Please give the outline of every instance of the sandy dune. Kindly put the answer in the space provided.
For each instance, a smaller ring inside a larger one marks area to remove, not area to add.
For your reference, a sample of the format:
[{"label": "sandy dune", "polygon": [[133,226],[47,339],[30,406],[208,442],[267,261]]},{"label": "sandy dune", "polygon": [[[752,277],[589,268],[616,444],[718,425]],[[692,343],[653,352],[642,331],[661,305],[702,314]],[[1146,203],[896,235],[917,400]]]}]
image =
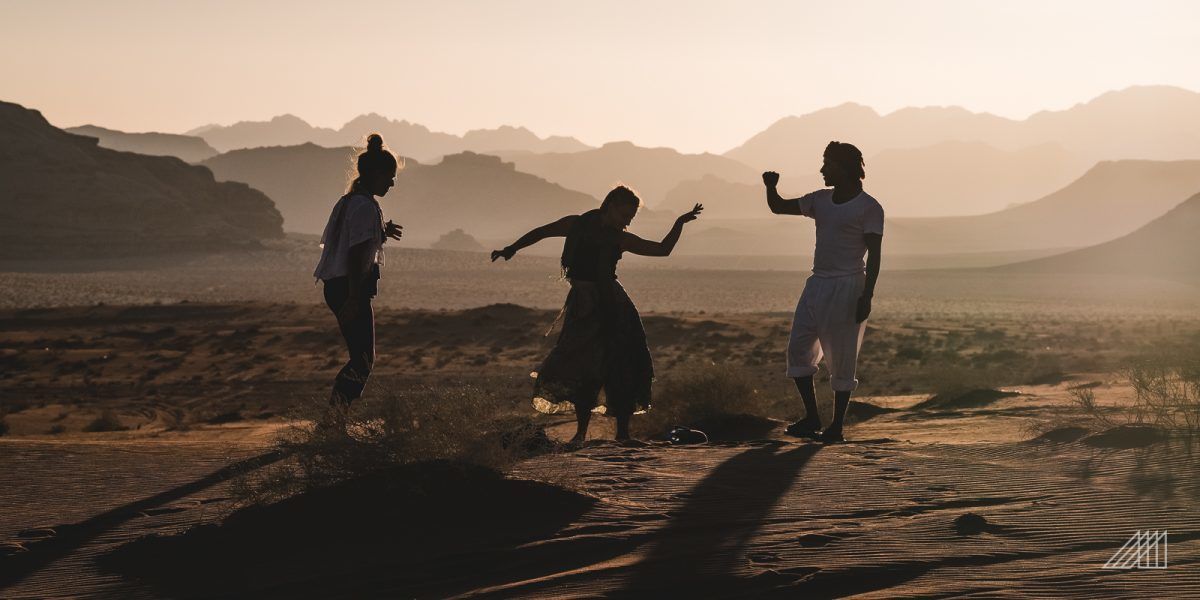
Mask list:
[{"label": "sandy dune", "polygon": [[[336,569],[279,570],[289,556],[261,557],[244,572],[191,572],[205,581],[205,588],[185,587],[186,577],[163,582],[101,573],[95,561],[118,546],[148,533],[172,534],[199,523],[213,523],[229,509],[218,466],[254,451],[194,443],[173,445],[81,444],[49,451],[30,441],[0,444],[6,462],[33,474],[63,469],[100,475],[136,470],[136,485],[116,479],[99,492],[86,479],[44,480],[61,500],[19,515],[27,525],[47,525],[52,514],[76,524],[15,532],[7,515],[3,532],[27,549],[3,559],[3,598],[91,596],[150,597],[218,593],[246,597],[554,597],[571,596],[830,597],[899,598],[962,595],[985,597],[1186,597],[1200,593],[1196,457],[1179,444],[1121,450],[1093,447],[1084,442],[1010,441],[939,443],[927,439],[942,426],[934,419],[903,418],[903,410],[855,427],[853,444],[826,446],[773,439],[685,448],[654,444],[636,449],[597,442],[572,454],[534,459],[519,466],[512,477],[533,476],[567,465],[587,502],[565,499],[540,505],[541,493],[525,495],[533,505],[508,514],[527,526],[502,536],[504,517],[479,530],[458,531],[452,526],[401,531],[373,516],[328,516],[348,526],[375,520],[379,540],[370,531],[346,532],[348,539],[372,539],[384,549],[363,563],[339,564]],[[1164,571],[1107,571],[1099,568],[1135,530],[1151,528],[1170,531],[1170,567]],[[97,517],[70,505],[69,497],[96,496]],[[298,539],[320,539],[321,523],[309,522]],[[1010,436],[988,431],[988,424],[1005,419],[977,419],[982,438]],[[32,492],[27,488],[5,491],[6,506]],[[1047,387],[1035,399],[1052,404],[1055,390]],[[908,432],[925,441],[873,436]],[[321,548],[294,548],[298,561]]]}]

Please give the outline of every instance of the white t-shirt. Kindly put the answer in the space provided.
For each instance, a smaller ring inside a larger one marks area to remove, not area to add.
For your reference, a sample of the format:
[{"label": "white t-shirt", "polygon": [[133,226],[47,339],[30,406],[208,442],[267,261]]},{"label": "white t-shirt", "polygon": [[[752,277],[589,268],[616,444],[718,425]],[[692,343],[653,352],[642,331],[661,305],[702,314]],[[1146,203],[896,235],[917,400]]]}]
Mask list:
[{"label": "white t-shirt", "polygon": [[321,280],[325,280],[348,275],[350,248],[360,243],[366,242],[372,245],[367,251],[373,256],[372,263],[383,264],[383,229],[384,225],[381,207],[373,197],[365,194],[356,193],[341,198],[334,206],[321,239],[322,253],[313,276]]},{"label": "white t-shirt", "polygon": [[810,193],[798,199],[801,213],[816,220],[816,242],[814,256],[813,275],[817,277],[838,277],[864,273],[866,248],[863,235],[869,233],[883,235],[884,213],[882,206],[871,196],[864,191],[848,201],[838,205],[833,202],[833,189],[827,188]]}]

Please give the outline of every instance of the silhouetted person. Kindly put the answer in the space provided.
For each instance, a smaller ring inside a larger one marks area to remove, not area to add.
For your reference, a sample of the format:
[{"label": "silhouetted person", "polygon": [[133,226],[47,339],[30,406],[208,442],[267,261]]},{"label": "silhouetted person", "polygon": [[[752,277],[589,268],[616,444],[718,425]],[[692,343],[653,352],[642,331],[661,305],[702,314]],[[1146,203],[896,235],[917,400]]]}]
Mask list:
[{"label": "silhouetted person", "polygon": [[331,406],[346,406],[361,396],[375,359],[375,336],[372,299],[377,293],[383,256],[383,245],[387,238],[400,239],[402,228],[390,221],[384,222],[382,210],[375,196],[384,196],[394,184],[398,166],[395,156],[384,148],[381,135],[373,134],[368,137],[366,150],[357,157],[357,177],[353,180],[347,193],[335,203],[321,239],[322,251],[314,276],[324,282],[324,299],[335,316],[349,353],[349,360],[336,376],[330,399]]},{"label": "silhouetted person", "polygon": [[639,313],[617,279],[616,266],[624,251],[646,256],[668,256],[678,241],[684,224],[697,218],[703,207],[699,204],[679,218],[660,242],[646,240],[626,231],[642,202],[632,190],[620,185],[608,193],[600,208],[577,215],[568,216],[530,231],[506,248],[492,252],[492,259],[511,259],[517,251],[550,237],[566,237],[561,263],[571,287],[563,311],[563,326],[555,346],[535,374],[534,407],[542,412],[558,413],[573,405],[577,420],[577,430],[571,442],[582,442],[585,438],[592,410],[596,407],[600,390],[605,390],[606,411],[617,419],[617,440],[629,440],[629,421],[635,410],[649,408],[653,375],[652,363]]},{"label": "silhouetted person", "polygon": [[[812,437],[828,442],[842,441],[844,420],[852,392],[857,386],[856,365],[880,267],[884,212],[880,204],[863,190],[864,164],[861,153],[854,145],[833,141],[826,147],[821,171],[825,184],[833,188],[819,190],[795,199],[783,199],[777,192],[778,172],[763,172],[768,205],[774,214],[803,215],[815,220],[816,242],[812,275],[807,280],[795,312],[787,352],[787,375],[794,379],[805,406],[805,418],[787,427],[787,433],[800,437]],[[835,393],[835,414],[831,424],[822,431],[817,409],[813,377],[823,355],[831,377],[831,386]]]}]

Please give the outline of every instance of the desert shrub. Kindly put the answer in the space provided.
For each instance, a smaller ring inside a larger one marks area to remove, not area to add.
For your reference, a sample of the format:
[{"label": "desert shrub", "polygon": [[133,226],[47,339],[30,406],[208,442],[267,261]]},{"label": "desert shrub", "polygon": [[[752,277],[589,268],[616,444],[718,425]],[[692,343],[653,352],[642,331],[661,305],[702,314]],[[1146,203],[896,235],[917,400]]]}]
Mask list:
[{"label": "desert shrub", "polygon": [[1085,415],[1104,426],[1147,425],[1175,434],[1190,437],[1200,436],[1200,353],[1193,351],[1173,356],[1159,356],[1138,361],[1124,371],[1124,375],[1134,392],[1134,403],[1126,405],[1105,407],[1098,404],[1091,386],[1077,386],[1069,390],[1073,400]]},{"label": "desert shrub", "polygon": [[726,364],[705,363],[688,365],[676,368],[656,384],[652,409],[645,415],[634,419],[635,434],[640,437],[662,437],[671,426],[678,425],[694,427],[725,416],[740,415],[767,416],[771,408],[766,395],[756,388],[744,369]]},{"label": "desert shrub", "polygon": [[394,392],[382,390],[355,404],[349,410],[328,408],[323,402],[314,402],[299,411],[301,420],[281,433],[275,444],[289,459],[237,479],[232,487],[235,497],[243,503],[270,502],[400,465],[436,460],[451,460],[504,471],[523,458],[550,449],[553,445],[528,415],[516,415],[510,402],[477,386],[462,385],[437,387],[421,386]]},{"label": "desert shrub", "polygon": [[120,421],[115,412],[109,409],[105,409],[93,420],[83,427],[83,432],[106,432],[123,431],[127,429]]}]

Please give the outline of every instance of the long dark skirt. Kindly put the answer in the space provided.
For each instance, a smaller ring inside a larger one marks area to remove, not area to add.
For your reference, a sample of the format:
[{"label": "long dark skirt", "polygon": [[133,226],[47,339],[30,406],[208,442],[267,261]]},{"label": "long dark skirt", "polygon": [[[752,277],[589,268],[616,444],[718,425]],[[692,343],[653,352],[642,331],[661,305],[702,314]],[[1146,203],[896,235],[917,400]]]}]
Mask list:
[{"label": "long dark skirt", "polygon": [[600,391],[605,391],[604,412],[616,416],[625,416],[650,408],[653,367],[644,329],[638,311],[618,281],[573,281],[564,307],[562,329],[555,346],[535,373],[533,407],[542,412],[590,411],[597,407]]}]

